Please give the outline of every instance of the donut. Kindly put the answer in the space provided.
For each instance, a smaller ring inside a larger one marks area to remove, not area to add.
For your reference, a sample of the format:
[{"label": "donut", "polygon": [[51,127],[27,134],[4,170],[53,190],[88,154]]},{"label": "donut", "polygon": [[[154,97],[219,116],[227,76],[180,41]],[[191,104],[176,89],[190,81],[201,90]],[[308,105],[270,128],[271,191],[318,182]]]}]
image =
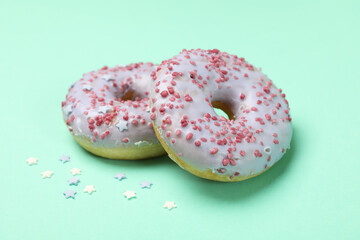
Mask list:
[{"label": "donut", "polygon": [[116,66],[112,68],[105,66],[97,71],[92,71],[83,75],[81,79],[73,84],[70,88],[66,96],[66,100],[62,102],[62,107],[63,117],[68,127],[68,129],[74,138],[83,148],[96,155],[107,158],[114,159],[134,160],[153,157],[162,155],[166,153],[157,139],[150,120],[149,105],[149,92],[151,81],[150,75],[156,67],[151,63],[137,63],[124,66]]},{"label": "donut", "polygon": [[[158,138],[171,159],[184,169],[196,176],[211,180],[231,182],[244,180],[259,175],[275,164],[285,153],[289,149],[292,133],[291,118],[289,114],[289,106],[284,94],[281,89],[276,88],[272,81],[258,69],[241,58],[216,49],[212,50],[192,49],[194,50],[184,50],[179,54],[168,60],[163,61],[151,75],[153,81],[150,95],[151,119]],[[213,108],[221,109],[227,114],[228,118],[218,115]]]}]

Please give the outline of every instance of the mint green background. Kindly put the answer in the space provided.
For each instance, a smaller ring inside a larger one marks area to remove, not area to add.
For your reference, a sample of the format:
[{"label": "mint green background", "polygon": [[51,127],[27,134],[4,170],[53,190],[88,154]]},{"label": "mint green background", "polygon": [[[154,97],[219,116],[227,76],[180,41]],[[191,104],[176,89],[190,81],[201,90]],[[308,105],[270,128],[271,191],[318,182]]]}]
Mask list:
[{"label": "mint green background", "polygon": [[[359,1],[116,1],[58,1],[51,3],[36,1],[2,1],[0,5],[1,130],[0,217],[0,239],[250,239],[360,239],[359,145],[359,93],[360,89],[359,58],[360,27]],[[239,183],[218,183],[197,178],[181,169],[166,157],[136,162],[107,160],[89,154],[78,146],[67,131],[62,119],[60,106],[69,86],[86,72],[107,65],[111,66],[141,61],[159,62],[176,54],[184,48],[215,48],[245,57],[249,62],[261,67],[287,95],[293,119],[294,135],[291,149],[281,161],[270,170],[259,177]],[[72,167],[80,167],[83,171],[79,187],[69,187],[66,182]],[[75,200],[63,198],[62,191],[75,188],[78,192]],[[81,192],[86,184],[94,184],[98,192],[90,196]],[[128,201],[121,195],[126,190],[136,190],[138,198]],[[175,201],[179,208],[168,211],[162,208],[165,200]],[[129,178],[120,183],[112,178],[116,172],[125,172]],[[24,160],[31,156],[39,158],[39,165],[29,167]],[[51,169],[56,174],[50,179],[41,179],[40,172]],[[63,154],[71,155],[71,162],[63,165],[56,159]],[[142,190],[138,184],[145,180],[153,181],[153,188]]]}]

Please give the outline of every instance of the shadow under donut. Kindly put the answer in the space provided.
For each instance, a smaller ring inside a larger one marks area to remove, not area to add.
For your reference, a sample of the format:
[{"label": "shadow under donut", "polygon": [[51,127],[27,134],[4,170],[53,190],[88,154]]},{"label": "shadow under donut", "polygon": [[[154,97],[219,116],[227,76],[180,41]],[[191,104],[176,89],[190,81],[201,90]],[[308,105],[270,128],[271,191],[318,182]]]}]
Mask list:
[{"label": "shadow under donut", "polygon": [[253,196],[270,185],[275,184],[276,180],[280,179],[284,174],[291,164],[298,147],[300,137],[293,127],[293,136],[291,142],[291,148],[286,153],[280,161],[279,161],[267,171],[255,177],[239,182],[218,182],[200,178],[189,173],[179,167],[166,155],[147,159],[137,160],[116,160],[100,157],[89,152],[76,143],[78,149],[86,154],[91,155],[93,158],[105,164],[111,165],[115,168],[122,168],[126,167],[133,168],[147,168],[152,172],[151,168],[158,167],[162,165],[175,166],[170,169],[165,170],[168,171],[178,171],[170,174],[179,178],[182,178],[180,182],[185,184],[190,188],[194,188],[194,194],[202,194],[212,198],[224,201],[240,201]]}]

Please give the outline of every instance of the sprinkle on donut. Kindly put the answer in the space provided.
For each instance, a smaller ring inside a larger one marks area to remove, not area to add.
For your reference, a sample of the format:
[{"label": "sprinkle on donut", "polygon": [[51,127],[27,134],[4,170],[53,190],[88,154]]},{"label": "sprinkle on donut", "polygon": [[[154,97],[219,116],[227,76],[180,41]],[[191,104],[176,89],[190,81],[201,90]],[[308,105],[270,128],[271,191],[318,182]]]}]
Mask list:
[{"label": "sprinkle on donut", "polygon": [[[288,102],[282,90],[275,87],[272,81],[258,69],[241,58],[218,50],[197,50],[183,50],[180,54],[162,62],[152,75],[153,85],[150,104],[152,109],[150,117],[162,141],[171,150],[170,156],[174,156],[197,170],[195,171],[189,170],[195,174],[209,170],[215,175],[227,176],[227,181],[250,177],[261,173],[278,161],[289,147],[292,134],[291,121]],[[222,108],[231,118],[229,119],[216,115],[214,107]]]},{"label": "sprinkle on donut", "polygon": [[138,142],[149,144],[147,145],[159,144],[152,127],[149,111],[149,96],[151,79],[149,74],[157,68],[150,63],[138,63],[125,66],[118,66],[111,68],[106,66],[97,71],[92,71],[83,75],[81,79],[71,86],[64,102],[62,102],[63,116],[70,132],[75,136],[84,137],[90,140],[94,146],[105,148],[127,148],[133,146],[139,146]]}]

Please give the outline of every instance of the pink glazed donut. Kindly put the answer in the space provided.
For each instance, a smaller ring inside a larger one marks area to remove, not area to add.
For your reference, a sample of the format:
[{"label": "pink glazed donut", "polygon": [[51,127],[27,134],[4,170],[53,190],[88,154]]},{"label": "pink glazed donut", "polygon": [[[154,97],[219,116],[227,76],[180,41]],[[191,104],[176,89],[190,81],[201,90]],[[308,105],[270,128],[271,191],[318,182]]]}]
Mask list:
[{"label": "pink glazed donut", "polygon": [[[219,181],[241,181],[258,175],[270,168],[281,158],[289,147],[292,135],[292,129],[288,103],[281,89],[276,88],[272,81],[258,69],[241,58],[218,50],[184,50],[178,55],[161,63],[157,70],[152,73],[153,83],[151,91],[151,119],[156,133],[160,141],[172,160],[189,172],[203,178]],[[213,107],[222,109],[228,115],[229,119],[216,114]]]},{"label": "pink glazed donut", "polygon": [[108,158],[115,159],[125,159],[132,160],[153,157],[161,155],[165,153],[154,132],[152,126],[149,116],[149,93],[151,80],[150,73],[156,68],[150,63],[139,63],[126,66],[117,66],[113,68],[104,67],[97,71],[92,71],[84,75],[81,79],[71,86],[64,102],[62,102],[63,117],[67,125],[75,140],[85,149],[97,155]]}]

